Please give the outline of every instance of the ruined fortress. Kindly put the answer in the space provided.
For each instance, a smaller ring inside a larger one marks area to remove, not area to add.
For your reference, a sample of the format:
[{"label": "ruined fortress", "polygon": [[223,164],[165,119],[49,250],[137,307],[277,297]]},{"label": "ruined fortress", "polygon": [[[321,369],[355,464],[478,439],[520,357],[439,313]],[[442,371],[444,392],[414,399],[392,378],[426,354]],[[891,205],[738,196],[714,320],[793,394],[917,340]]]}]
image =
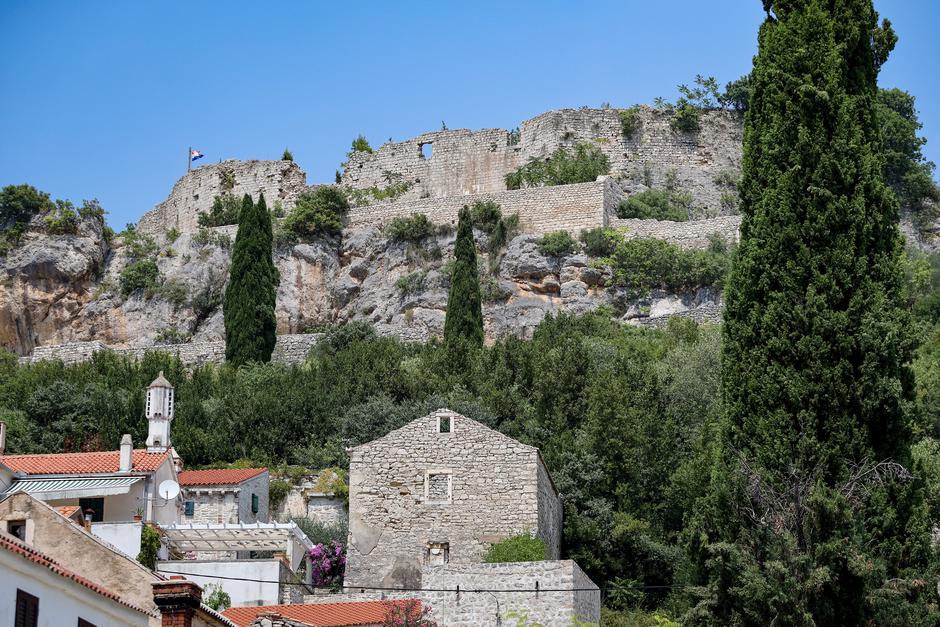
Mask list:
[{"label": "ruined fortress", "polygon": [[[700,131],[688,134],[671,129],[669,112],[646,107],[635,107],[636,126],[625,134],[618,109],[566,109],[544,113],[521,123],[518,129],[446,130],[426,133],[402,142],[387,142],[372,152],[352,152],[344,164],[339,184],[356,193],[351,197],[362,199],[349,209],[344,241],[374,230],[394,218],[421,212],[437,224],[456,224],[459,209],[480,200],[498,202],[504,215],[518,214],[521,233],[532,236],[565,229],[576,236],[582,230],[604,226],[625,227],[626,237],[656,237],[686,248],[704,248],[715,234],[728,241],[736,240],[740,220],[723,201],[728,191],[728,178],[736,178],[740,170],[742,129],[740,115],[725,111],[702,111]],[[332,324],[360,317],[376,322],[380,331],[411,339],[427,339],[428,328],[442,325],[441,292],[435,292],[435,304],[418,303],[409,310],[429,327],[409,335],[412,321],[405,315],[407,303],[380,318],[373,305],[346,304],[369,289],[374,273],[388,269],[382,260],[367,272],[343,250],[335,260],[324,259],[323,252],[302,244],[279,267],[283,278],[279,293],[279,329],[284,347],[277,359],[289,362],[301,360],[316,338],[303,339],[302,315],[289,311],[298,303],[321,313],[333,307]],[[200,167],[180,178],[166,199],[141,217],[136,229],[166,244],[169,231],[181,234],[184,243],[201,231],[197,220],[221,194],[265,196],[269,206],[289,211],[303,192],[310,190],[303,170],[292,161],[225,161]],[[587,264],[574,259],[572,268],[556,270],[558,283],[574,287],[559,290],[548,283],[523,290],[521,299],[486,305],[504,328],[531,328],[557,302],[571,311],[590,311],[590,300],[601,287],[583,283],[582,270]],[[610,159],[610,174],[586,183],[508,190],[505,176],[533,160],[546,159],[559,149],[571,150],[584,142],[596,147]],[[694,221],[620,220],[615,211],[626,194],[664,186],[669,178],[678,190],[691,194]],[[57,358],[80,361],[96,350],[108,348],[94,333],[79,334],[57,334],[59,344],[41,338],[21,344],[35,351],[23,361]],[[220,361],[224,344],[218,334],[196,335],[190,343],[160,347],[193,364]],[[719,302],[701,303],[697,300],[677,313],[701,320],[718,316]],[[119,324],[127,328],[127,305],[107,311],[93,300],[87,307],[95,312],[95,325],[117,312],[124,317]],[[134,357],[153,343],[136,341],[116,347]],[[385,190],[394,183],[399,191],[391,200],[374,201],[374,190]],[[638,323],[660,324],[655,303]],[[218,227],[209,231],[232,236],[234,227]],[[336,313],[338,308],[358,307],[358,311]],[[521,269],[522,276],[532,276],[531,270]],[[386,277],[384,290],[394,278]]]}]

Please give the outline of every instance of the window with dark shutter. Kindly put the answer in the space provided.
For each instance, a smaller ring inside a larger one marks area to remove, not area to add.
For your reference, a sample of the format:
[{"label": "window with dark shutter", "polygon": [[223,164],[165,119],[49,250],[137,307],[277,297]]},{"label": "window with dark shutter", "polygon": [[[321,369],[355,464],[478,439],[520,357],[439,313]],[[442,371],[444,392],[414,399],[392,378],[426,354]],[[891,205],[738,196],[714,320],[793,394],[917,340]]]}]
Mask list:
[{"label": "window with dark shutter", "polygon": [[184,506],[184,512],[185,516],[190,517],[194,516],[194,501],[185,501]]},{"label": "window with dark shutter", "polygon": [[38,623],[39,599],[35,596],[18,589],[17,590],[14,627],[37,627]]},{"label": "window with dark shutter", "polygon": [[259,510],[259,500],[257,494],[252,494],[251,499],[251,509],[252,513],[257,514]]}]

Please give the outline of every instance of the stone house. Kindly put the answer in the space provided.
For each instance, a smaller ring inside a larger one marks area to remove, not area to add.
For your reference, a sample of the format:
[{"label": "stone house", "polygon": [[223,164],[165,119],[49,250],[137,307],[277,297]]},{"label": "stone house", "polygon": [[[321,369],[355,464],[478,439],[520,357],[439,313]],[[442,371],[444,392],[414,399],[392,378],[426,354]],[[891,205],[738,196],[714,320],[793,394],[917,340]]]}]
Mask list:
[{"label": "stone house", "polygon": [[278,520],[288,520],[292,518],[309,518],[324,524],[342,524],[348,520],[347,505],[345,496],[347,492],[344,474],[335,469],[322,469],[318,474],[305,476],[297,483],[292,486],[284,498],[277,505],[275,515]]},{"label": "stone house", "polygon": [[562,503],[537,448],[521,443],[475,421],[447,409],[440,409],[376,440],[351,449],[350,454],[348,559],[345,586],[420,588],[423,567],[479,564],[491,544],[518,534],[531,533],[546,541],[550,561],[560,558]]},{"label": "stone house", "polygon": [[217,469],[184,471],[179,474],[179,481],[183,495],[183,508],[181,521],[189,523],[242,523],[267,522],[269,518],[269,496],[270,476],[267,468],[248,468],[246,469]]}]

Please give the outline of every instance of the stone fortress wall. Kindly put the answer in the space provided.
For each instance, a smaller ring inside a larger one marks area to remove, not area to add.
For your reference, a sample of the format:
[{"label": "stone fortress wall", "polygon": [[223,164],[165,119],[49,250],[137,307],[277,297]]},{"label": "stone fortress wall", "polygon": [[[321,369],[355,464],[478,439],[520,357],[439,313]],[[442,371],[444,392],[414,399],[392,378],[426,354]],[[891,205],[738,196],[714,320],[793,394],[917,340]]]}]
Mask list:
[{"label": "stone fortress wall", "polygon": [[196,168],[177,181],[167,199],[142,216],[137,225],[138,231],[157,236],[174,227],[185,234],[198,231],[198,215],[210,210],[215,197],[227,192],[240,199],[246,193],[257,199],[262,192],[270,209],[279,200],[287,210],[292,207],[298,195],[306,189],[306,176],[303,170],[292,161],[264,161],[256,160],[244,161],[228,160],[217,164],[209,164]]}]

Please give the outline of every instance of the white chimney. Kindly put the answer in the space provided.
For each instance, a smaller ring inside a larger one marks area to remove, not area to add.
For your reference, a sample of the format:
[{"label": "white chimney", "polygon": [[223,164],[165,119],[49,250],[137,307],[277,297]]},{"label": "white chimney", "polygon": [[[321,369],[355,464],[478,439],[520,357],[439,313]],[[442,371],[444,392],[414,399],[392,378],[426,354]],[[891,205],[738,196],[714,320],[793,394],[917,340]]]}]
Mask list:
[{"label": "white chimney", "polygon": [[5,451],[6,427],[6,422],[0,421],[0,455],[3,455]]},{"label": "white chimney", "polygon": [[132,468],[132,460],[133,446],[132,439],[130,434],[124,434],[121,441],[119,459],[119,472],[129,472]]}]

